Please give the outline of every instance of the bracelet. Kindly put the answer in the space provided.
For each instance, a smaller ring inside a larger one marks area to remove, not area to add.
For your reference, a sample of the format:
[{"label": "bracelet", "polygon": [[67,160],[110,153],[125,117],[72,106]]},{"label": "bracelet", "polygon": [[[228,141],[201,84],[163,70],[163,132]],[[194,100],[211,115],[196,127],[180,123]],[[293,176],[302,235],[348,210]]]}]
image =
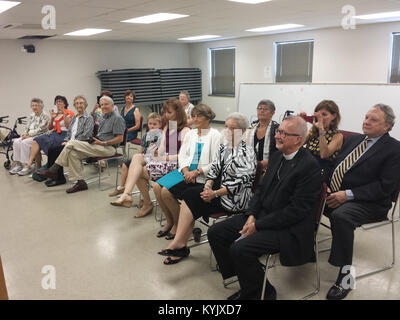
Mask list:
[{"label": "bracelet", "polygon": [[320,136],[324,136],[328,133],[325,131],[321,132],[319,134]]},{"label": "bracelet", "polygon": [[197,168],[196,170],[198,174],[199,177],[201,174],[200,169]]},{"label": "bracelet", "polygon": [[213,191],[216,199],[217,198],[219,197],[219,196],[215,190]]},{"label": "bracelet", "polygon": [[207,188],[212,189],[212,186],[210,184],[206,183],[205,186],[205,187],[209,187]]}]

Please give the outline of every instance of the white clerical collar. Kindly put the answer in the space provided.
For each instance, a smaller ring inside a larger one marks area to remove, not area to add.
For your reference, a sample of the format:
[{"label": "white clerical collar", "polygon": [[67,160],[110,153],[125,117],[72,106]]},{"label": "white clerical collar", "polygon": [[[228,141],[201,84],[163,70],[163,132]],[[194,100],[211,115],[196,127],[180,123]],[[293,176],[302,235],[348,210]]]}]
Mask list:
[{"label": "white clerical collar", "polygon": [[284,158],[287,160],[291,160],[295,157],[299,150],[296,150],[296,151],[288,155],[283,154]]}]

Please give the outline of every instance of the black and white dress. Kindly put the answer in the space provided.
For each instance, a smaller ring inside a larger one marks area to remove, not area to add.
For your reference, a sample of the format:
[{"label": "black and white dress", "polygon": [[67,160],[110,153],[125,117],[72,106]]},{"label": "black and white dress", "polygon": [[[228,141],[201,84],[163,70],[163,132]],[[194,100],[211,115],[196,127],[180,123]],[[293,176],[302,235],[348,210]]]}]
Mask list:
[{"label": "black and white dress", "polygon": [[[214,184],[213,189],[215,190],[226,187],[228,194],[214,199],[209,203],[204,202],[199,195],[203,190],[202,186],[192,188],[183,194],[183,199],[190,209],[195,220],[201,216],[207,221],[210,214],[222,212],[226,212],[229,214],[242,212],[247,209],[249,202],[253,195],[252,189],[255,178],[257,161],[254,149],[242,141],[234,148],[229,148],[227,145],[221,144],[218,150],[207,176],[206,180],[214,180]],[[219,177],[221,182],[219,187],[215,185]]]}]

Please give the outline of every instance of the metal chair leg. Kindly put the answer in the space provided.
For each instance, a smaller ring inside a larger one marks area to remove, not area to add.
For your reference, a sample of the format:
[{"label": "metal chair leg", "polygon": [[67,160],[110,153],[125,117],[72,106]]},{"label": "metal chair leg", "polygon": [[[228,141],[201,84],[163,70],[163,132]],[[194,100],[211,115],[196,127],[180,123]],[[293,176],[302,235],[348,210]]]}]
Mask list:
[{"label": "metal chair leg", "polygon": [[265,267],[265,271],[262,290],[261,296],[261,300],[264,300],[265,292],[265,290],[267,282],[268,269],[270,268],[269,264],[270,258],[271,258],[273,254],[268,254],[266,257]]}]

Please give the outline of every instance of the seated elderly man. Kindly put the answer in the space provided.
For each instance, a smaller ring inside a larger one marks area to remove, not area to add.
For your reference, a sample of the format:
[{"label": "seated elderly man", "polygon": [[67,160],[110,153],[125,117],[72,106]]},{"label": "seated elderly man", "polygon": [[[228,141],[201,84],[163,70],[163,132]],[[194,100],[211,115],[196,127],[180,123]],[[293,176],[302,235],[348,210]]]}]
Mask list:
[{"label": "seated elderly man", "polygon": [[[223,222],[216,224],[208,230],[208,239],[224,280],[237,275],[241,289],[227,299],[230,300],[243,300],[260,299],[262,292],[264,270],[258,258],[264,254],[280,252],[281,265],[290,266],[300,265],[312,261],[313,257],[313,238],[315,222],[314,209],[319,197],[322,183],[319,165],[307,149],[302,148],[307,132],[307,125],[303,119],[297,116],[285,118],[277,129],[275,137],[277,150],[281,151],[274,153],[269,160],[268,170],[244,214],[237,215]],[[276,300],[276,289],[267,281],[264,299],[271,300]]]},{"label": "seated elderly man", "polygon": [[118,146],[123,140],[125,129],[125,123],[124,119],[113,111],[114,107],[114,102],[110,97],[104,96],[99,100],[103,114],[104,120],[100,122],[97,137],[93,137],[93,141],[84,141],[74,140],[68,142],[54,164],[47,170],[40,174],[54,180],[57,178],[57,173],[60,166],[69,168],[70,173],[69,177],[72,181],[76,180],[77,182],[74,186],[66,190],[67,194],[89,189],[84,179],[82,169],[81,160],[90,157],[110,156],[114,155]]},{"label": "seated elderly man", "polygon": [[[326,213],[330,219],[332,235],[332,245],[329,259],[329,263],[340,268],[338,277],[335,284],[328,290],[327,299],[338,300],[345,298],[351,290],[349,280],[352,275],[348,275],[352,262],[354,235],[354,230],[363,224],[385,220],[388,212],[391,207],[391,196],[399,186],[400,168],[400,142],[393,138],[388,133],[394,125],[395,116],[391,107],[381,104],[377,104],[366,113],[362,128],[364,134],[352,136],[346,139],[341,152],[336,159],[333,172],[330,176],[330,194],[327,198],[328,209]],[[346,287],[342,282],[346,276]]]}]

